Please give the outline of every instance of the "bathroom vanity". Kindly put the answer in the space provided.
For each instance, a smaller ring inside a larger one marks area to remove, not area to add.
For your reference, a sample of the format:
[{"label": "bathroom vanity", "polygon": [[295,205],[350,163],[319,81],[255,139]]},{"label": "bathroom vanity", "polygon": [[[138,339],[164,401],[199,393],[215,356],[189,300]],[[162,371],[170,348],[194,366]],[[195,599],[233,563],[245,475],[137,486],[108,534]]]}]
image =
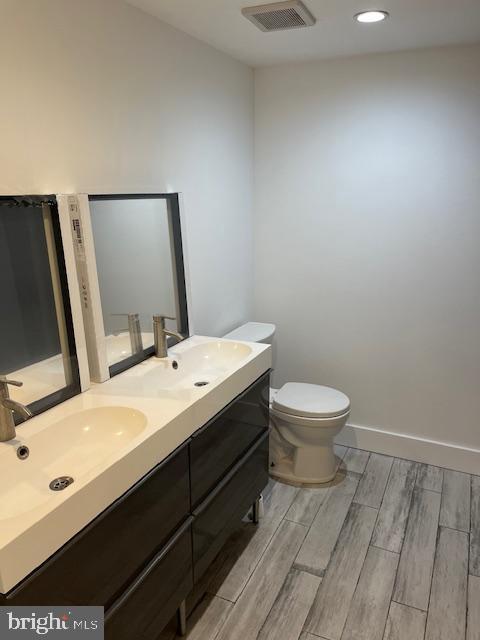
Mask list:
[{"label": "bathroom vanity", "polygon": [[[9,377],[0,397],[4,412],[14,406],[32,419],[14,424],[9,413],[10,429],[0,432],[0,605],[99,605],[105,607],[106,637],[115,640],[155,640],[177,610],[184,628],[186,596],[201,594],[204,575],[224,543],[257,500],[268,480],[269,385],[272,352],[268,345],[190,335],[188,317],[178,193],[116,196],[0,197],[1,238],[9,246],[34,236],[30,260],[43,268],[19,270],[11,253],[2,254],[12,278],[4,283],[14,291],[18,281],[35,293],[39,278],[47,294],[41,333],[36,323],[19,333],[10,349],[0,350],[0,374]],[[23,309],[8,308],[2,319],[7,325],[1,335],[8,337],[8,324],[18,325],[17,312],[30,319],[37,303],[34,295],[22,297]],[[151,318],[162,318],[163,346],[160,353]]]},{"label": "bathroom vanity", "polygon": [[[236,528],[268,482],[268,406],[269,374],[268,369],[197,429],[192,425],[192,434],[123,493],[39,566],[0,597],[0,604],[71,605],[101,605],[105,607],[106,637],[118,640],[132,638],[154,639],[202,577],[232,531]],[[134,373],[143,390],[156,388],[155,361],[144,362],[150,381],[142,387],[142,375],[134,368],[106,384],[118,390],[127,388]],[[212,410],[215,404],[214,396],[221,391],[222,381],[229,388],[237,375],[233,372],[219,380],[200,388],[197,403]],[[34,534],[42,526],[39,521],[30,531],[24,531],[23,542],[29,540],[22,553],[18,546],[18,564],[22,565],[26,554],[31,554],[33,545],[42,546],[43,536]],[[186,358],[182,362],[182,353],[188,354],[188,342],[231,346],[235,343],[199,339],[195,337],[179,346],[175,354],[181,366],[189,367]],[[253,375],[268,364],[269,353],[262,351],[239,370],[251,368]],[[75,482],[61,493],[53,494],[53,499],[64,499],[64,504],[75,500],[75,489],[81,488]],[[34,439],[27,436],[22,441],[35,451]],[[17,471],[30,462],[16,460]],[[55,510],[48,512],[44,505],[45,518],[55,517]],[[0,552],[0,572],[5,566]],[[163,371],[164,363],[158,361],[158,368]],[[95,481],[89,488],[95,492]],[[123,461],[129,461],[125,451]]]}]

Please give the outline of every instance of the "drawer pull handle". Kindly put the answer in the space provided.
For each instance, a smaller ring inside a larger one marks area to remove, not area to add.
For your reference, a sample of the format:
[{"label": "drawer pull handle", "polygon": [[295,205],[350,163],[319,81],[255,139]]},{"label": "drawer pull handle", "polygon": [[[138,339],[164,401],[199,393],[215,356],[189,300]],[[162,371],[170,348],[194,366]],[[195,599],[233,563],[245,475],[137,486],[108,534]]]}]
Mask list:
[{"label": "drawer pull handle", "polygon": [[163,548],[118,599],[114,602],[105,615],[105,622],[107,622],[125,603],[142,584],[149,575],[172,549],[179,539],[187,530],[193,521],[193,517],[189,516],[175,534]]},{"label": "drawer pull handle", "polygon": [[225,486],[239,470],[269,436],[269,430],[263,434],[261,436],[247,452],[230,470],[210,493],[204,501],[194,510],[193,514],[196,518],[217,496],[221,492]]}]

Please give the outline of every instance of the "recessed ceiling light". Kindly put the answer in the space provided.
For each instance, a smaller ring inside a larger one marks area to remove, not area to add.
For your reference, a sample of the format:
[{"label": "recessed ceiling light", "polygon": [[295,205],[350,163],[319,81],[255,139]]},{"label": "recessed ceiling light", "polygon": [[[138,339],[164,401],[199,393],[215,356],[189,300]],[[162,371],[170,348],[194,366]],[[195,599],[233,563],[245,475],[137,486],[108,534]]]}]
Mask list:
[{"label": "recessed ceiling light", "polygon": [[376,10],[369,10],[371,11],[366,11],[358,13],[354,16],[355,20],[361,23],[372,23],[384,21],[389,16],[388,12],[384,11]]}]

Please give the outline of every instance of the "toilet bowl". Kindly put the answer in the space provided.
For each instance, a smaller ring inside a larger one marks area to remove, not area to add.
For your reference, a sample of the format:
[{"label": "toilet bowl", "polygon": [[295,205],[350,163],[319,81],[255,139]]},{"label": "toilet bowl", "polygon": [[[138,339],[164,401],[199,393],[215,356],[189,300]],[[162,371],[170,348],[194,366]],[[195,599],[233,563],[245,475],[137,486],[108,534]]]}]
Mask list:
[{"label": "toilet bowl", "polygon": [[290,454],[277,456],[270,469],[271,476],[291,482],[310,483],[318,484],[331,481],[336,473],[337,465],[333,449],[334,438],[345,425],[350,414],[350,403],[348,397],[341,392],[326,386],[303,383],[286,383],[274,396],[269,409],[273,425],[278,431],[280,435],[291,447]]},{"label": "toilet bowl", "polygon": [[[269,402],[272,431],[270,445],[270,474],[274,477],[287,482],[306,484],[318,484],[331,481],[336,473],[337,465],[333,449],[334,438],[345,425],[350,414],[350,400],[344,393],[330,387],[314,384],[289,382],[277,390],[271,390]],[[276,325],[259,323],[246,323],[223,337],[227,339],[267,343],[272,344]]]}]

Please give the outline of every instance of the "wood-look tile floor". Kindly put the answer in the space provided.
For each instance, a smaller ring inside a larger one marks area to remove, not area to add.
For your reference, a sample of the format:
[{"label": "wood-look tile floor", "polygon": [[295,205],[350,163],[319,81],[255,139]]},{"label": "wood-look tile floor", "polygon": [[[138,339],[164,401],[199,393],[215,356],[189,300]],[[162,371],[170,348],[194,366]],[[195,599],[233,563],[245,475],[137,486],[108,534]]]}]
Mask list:
[{"label": "wood-look tile floor", "polygon": [[[336,479],[329,485],[316,488],[299,488],[271,481],[264,495],[265,513],[258,527],[246,521],[225,546],[209,572],[207,593],[188,619],[188,640],[480,640],[480,477],[359,450],[337,446],[339,468]],[[176,635],[167,629],[161,640],[172,640]]]}]

